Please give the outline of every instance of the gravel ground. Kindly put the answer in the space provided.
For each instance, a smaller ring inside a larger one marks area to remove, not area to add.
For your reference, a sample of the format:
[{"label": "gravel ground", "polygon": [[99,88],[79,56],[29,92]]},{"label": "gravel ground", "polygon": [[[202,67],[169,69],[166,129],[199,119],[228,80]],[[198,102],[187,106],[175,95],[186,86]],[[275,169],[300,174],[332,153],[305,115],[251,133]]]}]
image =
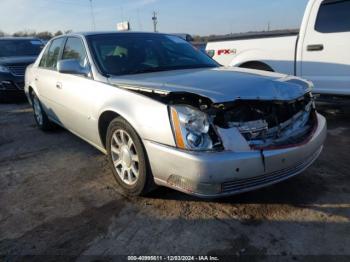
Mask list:
[{"label": "gravel ground", "polygon": [[[350,259],[350,129],[349,114],[333,112],[327,112],[329,128],[328,137],[324,151],[317,162],[304,173],[286,182],[257,191],[218,200],[205,200],[197,199],[169,189],[161,188],[144,198],[127,198],[121,195],[107,164],[105,156],[89,145],[65,130],[58,130],[52,133],[43,133],[36,128],[30,107],[26,104],[8,105],[0,105],[0,260],[17,260],[13,255],[62,255],[65,259],[85,261],[94,256],[113,259],[117,255],[233,255],[238,256],[249,255],[249,261],[269,261],[273,258],[287,258],[291,260],[340,261]],[[44,257],[32,256],[33,261]]]}]

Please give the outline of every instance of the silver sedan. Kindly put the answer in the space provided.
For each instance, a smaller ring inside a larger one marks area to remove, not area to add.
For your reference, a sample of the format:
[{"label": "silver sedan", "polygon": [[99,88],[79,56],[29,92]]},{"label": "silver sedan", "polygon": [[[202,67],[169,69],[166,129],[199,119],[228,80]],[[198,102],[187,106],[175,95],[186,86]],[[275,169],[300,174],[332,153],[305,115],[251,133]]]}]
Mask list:
[{"label": "silver sedan", "polygon": [[186,193],[202,197],[217,197],[244,192],[276,183],[301,173],[316,160],[322,150],[326,134],[326,122],[324,117],[317,113],[311,92],[312,86],[310,82],[294,77],[275,73],[237,68],[224,68],[181,38],[172,35],[151,33],[100,33],[67,34],[53,39],[45,47],[35,63],[27,68],[25,83],[26,95],[33,106],[35,119],[40,129],[47,131],[59,125],[69,130],[107,155],[116,180],[128,195],[144,195],[157,185],[170,187]]}]

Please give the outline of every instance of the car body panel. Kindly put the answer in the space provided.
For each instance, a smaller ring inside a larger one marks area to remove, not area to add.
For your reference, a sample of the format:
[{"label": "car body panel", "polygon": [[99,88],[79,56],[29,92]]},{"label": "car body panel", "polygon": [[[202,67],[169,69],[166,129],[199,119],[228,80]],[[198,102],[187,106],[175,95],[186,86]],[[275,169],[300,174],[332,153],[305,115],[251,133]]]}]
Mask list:
[{"label": "car body panel", "polygon": [[[303,171],[315,161],[322,150],[327,133],[326,121],[323,116],[318,115],[318,126],[312,137],[308,143],[290,148],[274,150],[255,151],[245,152],[226,151],[218,153],[199,153],[180,151],[173,148],[151,142],[146,141],[145,146],[150,160],[152,171],[156,179],[157,183],[175,188],[184,192],[201,196],[214,197],[244,192],[245,190],[224,193],[220,192],[212,192],[205,195],[199,192],[191,191],[191,189],[185,190],[169,182],[171,176],[177,176],[187,180],[195,185],[201,184],[210,185],[219,185],[230,182],[238,181],[246,181],[260,176],[271,175],[281,170],[293,171],[286,173],[286,178],[296,175]],[[301,169],[292,170],[299,166],[301,164]],[[264,186],[264,184],[253,188],[254,189]],[[155,161],[160,158],[164,161]],[[261,159],[263,154],[265,162]]]},{"label": "car body panel", "polygon": [[[305,81],[284,75],[256,70],[237,68],[217,68],[213,69],[192,69],[134,75],[110,78],[109,81],[114,84],[128,84],[132,86],[139,86],[146,88],[170,92],[191,92],[208,98],[215,103],[244,99],[251,100],[257,99],[262,100],[290,100],[298,98],[310,90],[311,86]],[[292,79],[299,81],[299,84],[292,83]]]},{"label": "car body panel", "polygon": [[18,57],[0,57],[0,64],[3,65],[21,64],[26,64],[28,65],[34,63],[37,57],[33,56],[22,56]]},{"label": "car body panel", "polygon": [[[25,98],[24,91],[24,78],[26,67],[35,62],[37,56],[27,55],[23,57],[23,54],[13,53],[14,56],[10,56],[10,54],[6,54],[7,56],[0,57],[0,66],[3,66],[7,68],[9,72],[0,72],[0,100],[5,101],[11,101],[18,98],[22,99]],[[42,44],[41,40],[35,38],[15,37],[1,37],[0,42],[3,41],[19,42],[22,41],[35,41]]]}]

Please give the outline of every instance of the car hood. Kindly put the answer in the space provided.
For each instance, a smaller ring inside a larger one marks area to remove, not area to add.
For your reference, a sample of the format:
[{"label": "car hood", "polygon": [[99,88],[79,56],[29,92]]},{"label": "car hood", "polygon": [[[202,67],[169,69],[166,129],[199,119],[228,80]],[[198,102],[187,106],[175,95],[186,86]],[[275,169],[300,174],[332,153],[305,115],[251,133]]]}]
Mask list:
[{"label": "car hood", "polygon": [[17,57],[0,57],[0,64],[3,65],[7,65],[24,64],[30,64],[35,62],[36,58],[35,56],[21,56]]},{"label": "car hood", "polygon": [[207,68],[203,69],[190,69],[131,75],[114,77],[111,77],[107,80],[112,84],[124,88],[136,90],[141,90],[158,93],[186,92],[192,93],[209,98],[214,103],[233,101],[238,99],[247,100],[292,100],[302,96],[311,89],[311,83],[295,77],[275,73],[239,68]]}]

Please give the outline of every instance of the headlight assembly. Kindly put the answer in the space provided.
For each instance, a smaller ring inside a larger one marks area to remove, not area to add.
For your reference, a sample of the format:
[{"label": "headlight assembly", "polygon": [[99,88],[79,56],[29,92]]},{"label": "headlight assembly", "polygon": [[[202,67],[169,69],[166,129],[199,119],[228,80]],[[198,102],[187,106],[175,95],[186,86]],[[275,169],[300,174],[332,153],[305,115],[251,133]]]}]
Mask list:
[{"label": "headlight assembly", "polygon": [[213,149],[213,142],[209,134],[210,126],[209,120],[207,114],[192,107],[184,105],[177,105],[170,108],[171,118],[175,139],[177,146],[182,149],[195,150],[209,150]]},{"label": "headlight assembly", "polygon": [[1,65],[0,66],[0,73],[9,73],[10,71],[8,68],[8,67]]}]

